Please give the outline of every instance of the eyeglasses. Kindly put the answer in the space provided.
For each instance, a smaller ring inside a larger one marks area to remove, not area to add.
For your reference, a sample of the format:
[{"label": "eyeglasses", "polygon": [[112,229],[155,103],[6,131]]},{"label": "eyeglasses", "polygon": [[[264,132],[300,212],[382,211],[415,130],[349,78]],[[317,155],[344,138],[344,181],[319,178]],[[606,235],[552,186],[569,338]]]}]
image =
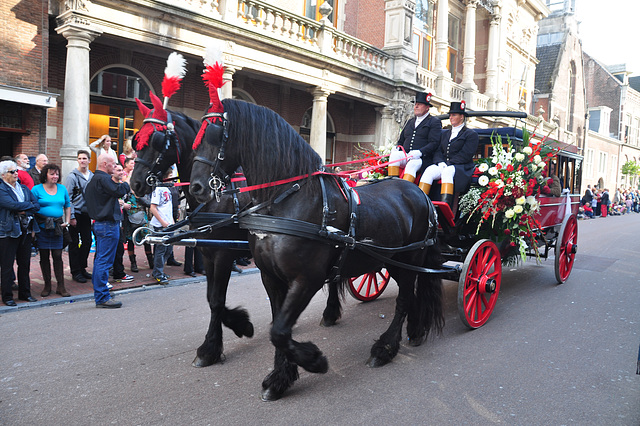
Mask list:
[{"label": "eyeglasses", "polygon": [[18,170],[16,169],[12,170],[8,170],[7,173],[11,173],[14,174],[18,172]]}]

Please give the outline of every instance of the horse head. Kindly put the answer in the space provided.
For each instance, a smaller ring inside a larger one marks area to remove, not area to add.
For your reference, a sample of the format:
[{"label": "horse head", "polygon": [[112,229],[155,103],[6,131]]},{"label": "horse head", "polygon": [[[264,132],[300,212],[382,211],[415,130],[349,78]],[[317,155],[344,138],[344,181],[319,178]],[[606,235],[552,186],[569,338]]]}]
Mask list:
[{"label": "horse head", "polygon": [[154,109],[148,108],[137,99],[138,108],[145,117],[142,128],[134,135],[135,148],[137,152],[136,164],[130,181],[132,189],[139,197],[151,192],[157,183],[161,181],[164,174],[172,165],[178,163],[181,155],[181,145],[175,130],[175,126],[171,112],[165,110],[160,99],[152,93],[150,95]]},{"label": "horse head", "polygon": [[225,113],[218,113],[212,112],[204,115],[202,119],[202,126],[193,146],[194,155],[190,187],[190,193],[200,202],[205,203],[211,200],[222,188],[229,181],[229,177],[237,168],[239,163],[233,158],[228,158],[227,146],[229,122]]}]

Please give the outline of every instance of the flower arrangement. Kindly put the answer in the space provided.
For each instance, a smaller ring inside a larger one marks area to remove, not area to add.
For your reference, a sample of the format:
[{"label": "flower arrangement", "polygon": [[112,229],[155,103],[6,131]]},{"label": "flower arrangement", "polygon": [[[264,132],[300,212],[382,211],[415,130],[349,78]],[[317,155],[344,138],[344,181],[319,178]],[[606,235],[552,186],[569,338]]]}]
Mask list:
[{"label": "flower arrangement", "polygon": [[[369,167],[388,163],[390,154],[395,147],[395,143],[389,143],[389,144],[377,147],[374,149],[365,149],[359,148],[363,160],[365,160]],[[361,177],[364,179],[380,179],[386,177],[388,173],[388,167],[386,164],[385,166],[362,172]]]},{"label": "flower arrangement", "polygon": [[[483,231],[502,241],[506,240],[510,247],[518,251],[523,262],[526,258],[526,251],[530,246],[538,257],[535,231],[541,226],[534,217],[540,208],[536,198],[551,181],[545,177],[546,158],[555,155],[547,148],[543,154],[544,143],[531,140],[529,133],[525,130],[523,134],[523,147],[519,150],[514,149],[509,138],[505,147],[500,136],[492,136],[493,155],[477,161],[478,182],[460,199],[460,209],[463,216],[468,214],[467,223],[474,219],[478,224],[476,232],[480,235]],[[510,261],[517,260],[512,258],[504,260]]]}]

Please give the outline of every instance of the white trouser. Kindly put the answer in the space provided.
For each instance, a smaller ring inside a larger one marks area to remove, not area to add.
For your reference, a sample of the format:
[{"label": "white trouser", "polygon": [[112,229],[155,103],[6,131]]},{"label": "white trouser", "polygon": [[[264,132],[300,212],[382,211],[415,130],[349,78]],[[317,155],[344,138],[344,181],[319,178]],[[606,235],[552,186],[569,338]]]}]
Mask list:
[{"label": "white trouser", "polygon": [[446,166],[442,167],[435,164],[427,167],[420,180],[421,183],[425,183],[431,185],[435,179],[436,180],[441,179],[442,183],[454,183],[455,166]]},{"label": "white trouser", "polygon": [[[413,158],[405,158],[405,153],[401,150],[392,150],[390,156],[389,161],[392,162],[391,166],[404,167],[404,173],[415,177],[422,164],[422,160]],[[393,162],[397,160],[401,160],[402,161]]]}]

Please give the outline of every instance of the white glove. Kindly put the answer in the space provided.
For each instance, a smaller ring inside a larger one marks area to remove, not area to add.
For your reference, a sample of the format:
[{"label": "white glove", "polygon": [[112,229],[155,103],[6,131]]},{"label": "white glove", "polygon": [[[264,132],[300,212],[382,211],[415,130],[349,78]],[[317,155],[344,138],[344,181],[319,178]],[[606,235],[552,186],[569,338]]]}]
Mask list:
[{"label": "white glove", "polygon": [[447,166],[445,162],[441,162],[438,164],[438,168],[439,167],[442,169],[446,168]]},{"label": "white glove", "polygon": [[417,159],[421,158],[422,154],[421,151],[417,150],[411,150],[408,154],[408,156],[412,158]]}]

